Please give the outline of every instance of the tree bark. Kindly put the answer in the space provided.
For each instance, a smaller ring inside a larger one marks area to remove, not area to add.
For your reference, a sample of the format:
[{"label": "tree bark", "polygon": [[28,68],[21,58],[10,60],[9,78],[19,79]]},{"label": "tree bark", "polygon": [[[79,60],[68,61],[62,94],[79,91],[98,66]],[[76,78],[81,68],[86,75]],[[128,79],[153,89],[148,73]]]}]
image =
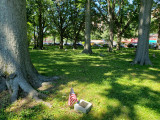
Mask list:
[{"label": "tree bark", "polygon": [[47,81],[59,78],[57,77],[49,78],[39,75],[38,73],[31,62],[30,56],[29,56],[27,40],[26,19],[26,0],[0,0],[0,52],[0,74],[1,72],[0,82],[5,80],[7,84],[12,90],[12,94],[11,98],[12,102],[16,101],[17,100],[19,88],[20,88],[25,92],[26,92],[33,98],[37,99],[39,94],[33,87],[39,87],[43,81]]},{"label": "tree bark", "polygon": [[77,42],[77,37],[74,37],[74,41],[73,46],[74,49],[77,49],[77,44],[76,46]]},{"label": "tree bark", "polygon": [[119,33],[118,32],[117,39],[117,44],[116,49],[119,50],[120,50],[121,46],[121,37]]},{"label": "tree bark", "polygon": [[158,36],[157,45],[157,49],[160,49],[160,20],[159,18],[159,23]]},{"label": "tree bark", "polygon": [[61,30],[60,39],[60,49],[63,49],[63,32]]},{"label": "tree bark", "polygon": [[86,0],[86,4],[85,17],[85,40],[84,51],[83,49],[82,53],[91,54],[92,54],[91,45],[90,40],[91,26],[91,12],[90,14],[91,10],[91,0]]},{"label": "tree bark", "polygon": [[119,11],[120,21],[117,27],[118,27],[118,31],[117,40],[117,44],[116,49],[119,50],[120,50],[121,46],[121,34],[122,30],[121,32],[122,26],[122,21],[123,23],[122,18],[122,11],[121,7],[122,9],[122,4],[123,4],[121,0],[119,2]]},{"label": "tree bark", "polygon": [[[109,18],[108,16],[109,22],[109,35],[110,33],[109,38],[109,50],[107,51],[112,52],[113,48],[114,32],[113,33],[114,28],[113,13],[114,15],[113,11],[114,13],[113,8],[114,10],[113,5],[111,9],[111,7],[110,0],[107,0],[108,6],[108,10]],[[112,4],[114,4],[113,2]]]},{"label": "tree bark", "polygon": [[138,46],[136,51],[136,55],[134,60],[132,64],[149,65],[151,65],[152,64],[149,58],[149,35],[150,27],[151,15],[151,11],[153,0],[141,0],[141,6],[139,16],[139,21],[138,38]]},{"label": "tree bark", "polygon": [[53,36],[53,45],[57,44],[56,43],[55,41],[56,39],[55,35],[51,35]]},{"label": "tree bark", "polygon": [[39,3],[39,19],[38,17],[39,25],[39,36],[38,34],[39,38],[39,49],[41,49],[42,51],[43,47],[43,33],[42,20],[42,5],[41,0],[37,3]]},{"label": "tree bark", "polygon": [[77,42],[77,38],[76,29],[75,25],[76,27],[76,25],[74,21],[74,19],[72,23],[74,24],[74,39],[73,48],[76,49],[77,49],[77,44],[76,46]]},{"label": "tree bark", "polygon": [[38,48],[37,47],[37,43],[36,36],[36,26],[34,24],[34,49]]}]

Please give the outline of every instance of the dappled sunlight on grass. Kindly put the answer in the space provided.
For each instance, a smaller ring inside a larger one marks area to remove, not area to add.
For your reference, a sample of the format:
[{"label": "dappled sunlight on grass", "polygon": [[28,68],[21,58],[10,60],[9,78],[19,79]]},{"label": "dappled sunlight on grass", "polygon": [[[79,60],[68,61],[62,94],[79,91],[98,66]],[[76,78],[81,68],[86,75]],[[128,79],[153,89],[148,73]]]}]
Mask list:
[{"label": "dappled sunlight on grass", "polygon": [[134,107],[137,118],[137,119],[144,120],[159,120],[160,116],[159,118],[159,113],[157,113],[153,110],[147,107],[139,105],[135,105]]},{"label": "dappled sunlight on grass", "polygon": [[[52,46],[50,46],[48,50],[44,50],[40,51],[36,50],[30,50],[32,61],[37,70],[43,75],[49,76],[53,76],[57,75],[61,77],[61,79],[56,81],[51,86],[47,86],[38,90],[39,91],[47,95],[47,96],[44,100],[52,104],[52,108],[50,109],[42,105],[35,105],[31,103],[27,103],[16,105],[16,104],[11,106],[16,109],[12,114],[12,116],[8,110],[12,107],[8,106],[2,113],[0,110],[0,113],[5,114],[1,117],[9,120],[26,118],[24,119],[28,120],[32,119],[37,120],[53,120],[53,118],[56,120],[81,120],[79,119],[88,120],[103,120],[133,120],[138,119],[151,120],[156,120],[160,119],[160,86],[160,72],[160,58],[158,55],[160,51],[150,50],[151,61],[155,64],[152,66],[142,66],[136,65],[132,66],[130,63],[133,59],[135,54],[133,49],[124,49],[121,51],[117,51],[110,53],[105,50],[107,49],[93,49],[94,54],[90,55],[83,54],[81,53],[82,49],[74,50],[70,49],[64,50],[60,50]],[[78,113],[74,111],[73,107],[68,107],[68,101],[69,93],[72,86],[76,94],[78,99],[78,100],[83,99],[93,104],[91,111],[87,114]],[[152,58],[152,53],[156,53],[157,58]]]},{"label": "dappled sunlight on grass", "polygon": [[150,67],[149,70],[154,71],[160,71],[160,68],[156,68]]}]

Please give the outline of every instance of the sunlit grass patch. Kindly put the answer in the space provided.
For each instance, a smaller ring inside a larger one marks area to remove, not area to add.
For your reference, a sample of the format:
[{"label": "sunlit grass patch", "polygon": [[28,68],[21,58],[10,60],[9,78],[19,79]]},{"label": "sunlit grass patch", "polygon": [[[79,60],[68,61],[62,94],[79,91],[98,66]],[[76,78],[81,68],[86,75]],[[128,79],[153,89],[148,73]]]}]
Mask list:
[{"label": "sunlit grass patch", "polygon": [[137,117],[137,119],[143,120],[141,119],[146,120],[159,120],[160,118],[160,117],[159,113],[155,112],[154,109],[152,109],[148,107],[139,105],[135,105],[134,107],[135,109],[135,113]]},{"label": "sunlit grass patch", "polygon": [[[30,50],[32,61],[34,65],[40,74],[48,76],[59,76],[62,78],[56,81],[52,84],[39,89],[37,90],[41,92],[47,95],[47,96],[44,100],[48,102],[52,105],[52,108],[49,108],[42,104],[37,104],[33,101],[26,102],[21,99],[16,103],[11,105],[6,105],[4,106],[0,104],[1,107],[0,112],[0,120],[67,120],[92,120],[96,119],[103,120],[142,120],[140,119],[149,120],[156,120],[160,119],[160,79],[160,62],[159,64],[160,59],[159,55],[160,51],[150,50],[150,57],[154,65],[152,66],[144,66],[136,65],[132,66],[130,63],[134,58],[134,49],[124,49],[121,51],[117,51],[110,53],[105,49],[93,49],[94,54],[90,55],[82,54],[82,49],[75,50],[67,48],[66,50],[60,50],[55,47],[51,46],[46,50]],[[77,96],[78,100],[83,99],[93,104],[91,111],[87,114],[79,113],[75,112],[73,108],[68,106],[68,101],[69,93],[72,86]],[[151,57],[154,52],[156,54],[156,58]],[[1,96],[0,94],[0,101],[4,101]]]}]

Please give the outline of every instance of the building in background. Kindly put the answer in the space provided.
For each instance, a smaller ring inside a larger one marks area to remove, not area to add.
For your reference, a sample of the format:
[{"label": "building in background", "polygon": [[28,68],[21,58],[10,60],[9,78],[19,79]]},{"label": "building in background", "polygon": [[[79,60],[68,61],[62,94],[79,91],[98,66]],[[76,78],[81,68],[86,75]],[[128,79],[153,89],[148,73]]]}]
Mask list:
[{"label": "building in background", "polygon": [[97,44],[101,44],[101,45],[105,44],[105,40],[91,40],[91,45]]},{"label": "building in background", "polygon": [[[150,34],[149,39],[149,44],[156,44],[158,39],[158,34]],[[136,44],[138,43],[138,38],[131,38],[131,43]]]}]

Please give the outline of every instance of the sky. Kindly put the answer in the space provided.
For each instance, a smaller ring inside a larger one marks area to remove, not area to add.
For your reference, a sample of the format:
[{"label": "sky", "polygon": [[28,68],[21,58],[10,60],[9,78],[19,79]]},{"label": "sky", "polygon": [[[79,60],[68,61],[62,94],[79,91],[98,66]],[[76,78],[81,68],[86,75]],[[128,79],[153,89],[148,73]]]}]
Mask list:
[{"label": "sky", "polygon": [[132,5],[133,1],[133,0],[129,0],[129,1]]}]

